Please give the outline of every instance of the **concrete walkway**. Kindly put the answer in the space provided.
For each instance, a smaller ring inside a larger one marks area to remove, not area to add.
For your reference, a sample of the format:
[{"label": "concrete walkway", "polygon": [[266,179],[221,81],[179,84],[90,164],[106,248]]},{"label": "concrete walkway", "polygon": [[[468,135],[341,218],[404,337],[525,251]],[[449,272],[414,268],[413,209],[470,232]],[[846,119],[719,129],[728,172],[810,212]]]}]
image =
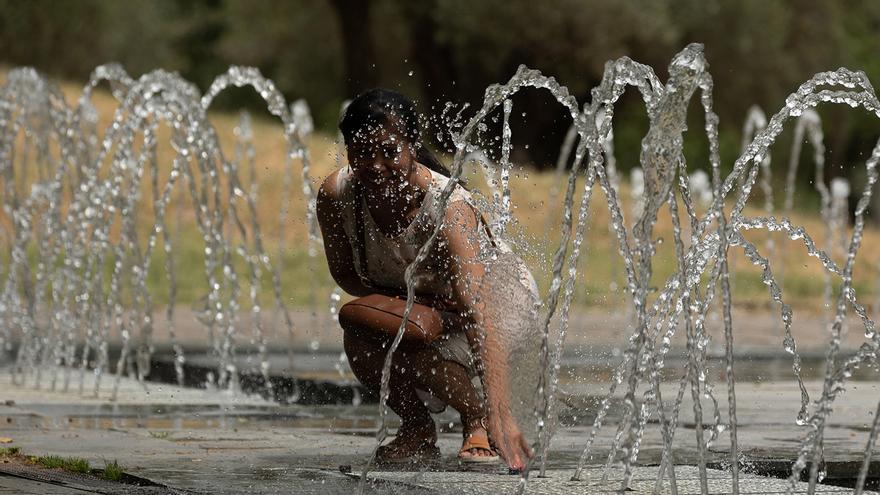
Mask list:
[{"label": "concrete walkway", "polygon": [[[176,488],[211,493],[352,493],[357,485],[356,477],[375,444],[376,406],[284,406],[249,397],[239,397],[223,392],[151,386],[148,395],[137,382],[123,378],[117,402],[81,395],[76,391],[50,391],[12,385],[7,370],[0,370],[0,431],[25,453],[84,457],[97,467],[116,459],[128,473]],[[612,470],[602,482],[603,465],[615,431],[613,409],[609,420],[612,424],[601,430],[588,463],[589,481],[569,482],[589,431],[596,398],[605,388],[598,384],[569,389],[572,399],[583,404],[563,411],[565,419],[554,440],[547,478],[531,477],[527,493],[610,493],[620,489],[621,472]],[[744,461],[757,467],[790,464],[804,430],[793,422],[799,395],[793,383],[738,384],[739,440]],[[454,456],[461,441],[454,416],[448,412],[439,415],[441,460],[431,465],[370,472],[368,493],[501,493],[514,489],[520,481],[498,464],[479,468],[460,466]],[[826,458],[829,464],[829,482],[853,477],[852,468],[861,459],[871,415],[880,392],[877,382],[856,382],[839,403],[826,433]],[[699,477],[696,473],[691,404],[685,402],[675,444],[679,493],[699,493]],[[636,493],[650,493],[656,477],[661,445],[658,425],[649,423],[631,488]],[[743,473],[740,493],[784,493],[786,481]],[[0,492],[73,493],[56,486],[42,489],[32,481],[0,475]],[[730,493],[730,475],[727,471],[709,469],[709,493]],[[728,457],[726,434],[722,434],[707,455],[720,468]],[[821,484],[819,494],[852,491]],[[675,383],[663,384],[666,397],[673,395]],[[805,492],[806,485],[798,483],[796,494]]]},{"label": "concrete walkway", "polygon": [[[591,349],[608,350],[624,345],[633,330],[635,322],[630,309],[610,310],[601,307],[591,309],[573,308],[570,314],[566,343],[569,350],[580,354]],[[288,333],[286,329],[272,327],[267,320],[263,322],[266,344],[281,354],[287,351],[319,351],[323,353],[338,353],[342,351],[342,331],[323,306],[319,311],[290,310],[294,332]],[[781,315],[777,307],[769,305],[755,310],[734,309],[733,318],[735,329],[734,336],[737,352],[744,354],[783,354]],[[799,310],[794,312],[793,333],[799,350],[804,353],[825,353],[829,336],[825,323],[826,315]],[[209,334],[192,311],[186,308],[176,308],[174,325],[177,341],[187,350],[209,347]],[[841,344],[843,350],[854,350],[865,341],[862,322],[852,315],[848,318]],[[723,353],[723,323],[719,314],[713,311],[707,316],[706,331],[711,335],[710,352],[719,354]],[[248,313],[240,315],[236,344],[240,350],[254,349],[252,316]],[[161,349],[168,349],[171,342],[166,330],[166,317],[162,310],[154,314],[155,325],[154,342]],[[672,342],[673,347],[685,348],[683,325]]]},{"label": "concrete walkway", "polygon": [[[518,478],[478,473],[440,473],[434,472],[422,473],[376,472],[371,475],[371,479],[399,481],[445,493],[443,490],[454,489],[454,493],[474,495],[487,495],[503,493],[512,493],[520,482]],[[589,480],[581,481],[571,481],[571,470],[548,470],[545,478],[534,478],[529,481],[527,493],[537,495],[567,495],[619,493],[623,478],[623,470],[614,470],[603,480],[604,468],[592,467]],[[785,493],[790,485],[784,480],[745,474],[739,480],[739,493],[743,495],[750,494],[770,494]],[[656,467],[636,467],[626,493],[641,494],[650,494],[654,492],[658,470]],[[681,466],[676,470],[677,482],[677,493],[684,495],[695,495],[701,493],[700,477],[697,467]],[[712,494],[732,493],[732,484],[729,473],[709,469],[707,482],[708,492]],[[851,493],[852,489],[820,485],[815,493]],[[798,482],[793,493],[807,493],[807,484]],[[669,493],[668,484],[661,488],[661,493]]]},{"label": "concrete walkway", "polygon": [[48,483],[10,476],[0,473],[0,494],[7,495],[81,495],[88,492],[77,488],[53,485]]}]

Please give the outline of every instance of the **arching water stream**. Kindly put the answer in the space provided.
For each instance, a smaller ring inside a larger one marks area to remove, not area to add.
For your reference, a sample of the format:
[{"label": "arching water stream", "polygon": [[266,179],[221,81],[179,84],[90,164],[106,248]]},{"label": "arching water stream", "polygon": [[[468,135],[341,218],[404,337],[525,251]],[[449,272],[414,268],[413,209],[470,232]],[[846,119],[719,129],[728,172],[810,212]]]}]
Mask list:
[{"label": "arching water stream", "polygon": [[[628,486],[648,428],[659,428],[663,458],[655,486],[676,493],[674,438],[679,432],[685,393],[691,394],[694,439],[703,492],[707,493],[706,450],[722,434],[729,436],[731,487],[737,494],[740,458],[736,416],[736,328],[731,309],[729,253],[738,251],[757,267],[781,318],[781,348],[790,355],[801,399],[796,422],[807,427],[791,472],[791,488],[809,463],[812,490],[822,475],[823,431],[836,400],[857,368],[877,362],[880,336],[853,287],[853,272],[877,175],[880,143],[865,164],[865,178],[841,265],[831,258],[843,235],[830,227],[821,244],[788,218],[803,134],[813,145],[823,218],[841,225],[846,206],[824,186],[821,126],[812,109],[820,103],[847,104],[880,117],[880,102],[865,74],[844,69],[818,74],[798,88],[769,120],[752,111],[742,152],[725,176],[719,152],[718,119],[713,110],[713,82],[700,45],[690,45],[672,59],[665,84],[650,68],[625,57],[608,63],[601,83],[592,90],[590,102],[579,102],[556,80],[523,66],[507,83],[488,87],[481,108],[454,132],[453,178],[461,176],[464,163],[485,146],[485,135],[501,115],[499,170],[486,172],[497,183],[493,230],[506,237],[516,216],[511,199],[511,117],[518,115],[511,97],[523,88],[546,88],[573,120],[557,170],[567,175],[558,223],[559,244],[544,268],[552,275],[540,309],[542,325],[526,337],[537,345],[529,347],[507,338],[512,378],[534,386],[518,388],[512,400],[538,454],[522,474],[519,491],[525,491],[535,468],[543,472],[552,449],[562,359],[582,254],[586,252],[594,193],[603,193],[635,323],[588,434],[573,479],[588,482],[585,467],[606,420],[612,397],[621,392],[624,406],[606,461],[605,477],[615,467],[623,467],[622,492]],[[238,374],[235,358],[245,313],[267,387],[270,370],[266,343],[269,332],[296,332],[281,286],[283,230],[277,256],[265,245],[257,212],[258,196],[250,119],[241,118],[234,157],[225,155],[206,113],[215,97],[228,86],[252,86],[282,124],[288,160],[282,195],[290,196],[294,164],[299,164],[309,256],[320,257],[307,139],[313,124],[302,101],[289,106],[274,85],[252,68],[232,67],[203,94],[177,75],[159,70],[134,79],[112,64],[96,69],[78,104],[70,106],[56,87],[31,69],[12,70],[0,90],[0,174],[3,185],[2,232],[5,252],[0,310],[3,348],[15,351],[14,380],[20,386],[83,390],[85,373],[103,376],[146,378],[157,339],[167,339],[174,351],[177,380],[182,384],[186,351],[177,341],[174,324],[180,260],[175,257],[181,216],[190,215],[203,247],[206,291],[195,313],[219,365],[212,385],[235,390]],[[826,297],[832,309],[823,386],[819,396],[810,397],[803,382],[789,303],[764,251],[746,237],[752,229],[784,234],[818,260],[826,276]],[[649,123],[638,165],[644,176],[639,209],[626,212],[621,205],[612,131],[616,104],[630,87],[641,95]],[[773,217],[770,149],[788,124],[795,125],[795,149],[788,172],[783,219]],[[707,164],[687,164],[683,150],[688,104],[698,98],[709,148]],[[709,382],[707,316],[715,309],[722,315],[726,383]],[[688,358],[675,395],[661,395],[660,380],[675,332],[684,330]],[[655,255],[661,242],[653,232],[660,212],[671,215],[675,270],[656,287]],[[111,124],[102,130],[90,99],[94,88],[106,81],[119,104]],[[840,336],[849,311],[861,320],[866,338],[855,355],[840,359]],[[377,447],[385,438],[391,357],[403,336],[402,328],[392,345],[383,370]],[[151,262],[164,262],[164,321],[154,321],[157,294],[150,292]],[[761,173],[766,215],[747,216],[745,206]],[[688,168],[704,168],[711,172],[711,187],[693,192]],[[878,430],[875,416],[859,477],[861,490]],[[316,305],[336,309],[341,293],[315,296]],[[117,363],[110,363],[109,343],[117,336],[123,345]],[[412,266],[420,264],[440,234],[439,226]],[[163,138],[174,150],[169,163],[159,163]],[[408,312],[412,308],[414,268],[409,268]],[[143,215],[154,220],[146,233],[136,228]],[[435,205],[445,209],[454,180]],[[286,210],[280,209],[280,230],[288,221]],[[718,401],[727,401],[724,415]]]}]

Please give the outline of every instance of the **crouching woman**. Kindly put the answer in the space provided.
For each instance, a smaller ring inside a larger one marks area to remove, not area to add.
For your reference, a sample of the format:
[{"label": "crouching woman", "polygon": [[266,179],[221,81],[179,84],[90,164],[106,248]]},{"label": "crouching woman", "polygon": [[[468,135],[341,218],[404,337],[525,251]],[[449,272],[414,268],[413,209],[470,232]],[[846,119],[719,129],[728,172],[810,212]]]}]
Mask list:
[{"label": "crouching woman", "polygon": [[[499,453],[511,468],[522,470],[531,452],[511,403],[511,397],[535,392],[511,391],[511,350],[535,335],[537,290],[527,267],[505,244],[493,236],[467,191],[457,183],[443,211],[435,207],[450,179],[448,170],[420,143],[420,131],[413,103],[397,92],[379,89],[364,93],[350,103],[340,123],[349,163],[326,178],[318,194],[317,212],[330,273],[341,288],[357,298],[341,308],[338,319],[344,331],[344,348],[353,373],[366,388],[379,390],[385,356],[402,320],[406,299],[405,272],[438,224],[442,226],[426,260],[415,268],[413,282],[417,301],[406,325],[402,343],[393,356],[388,405],[403,420],[395,438],[377,451],[379,462],[440,456],[432,413],[451,405],[461,416],[464,438],[458,457],[465,461],[478,462],[497,460]],[[474,377],[481,377],[482,393],[473,381]]]}]

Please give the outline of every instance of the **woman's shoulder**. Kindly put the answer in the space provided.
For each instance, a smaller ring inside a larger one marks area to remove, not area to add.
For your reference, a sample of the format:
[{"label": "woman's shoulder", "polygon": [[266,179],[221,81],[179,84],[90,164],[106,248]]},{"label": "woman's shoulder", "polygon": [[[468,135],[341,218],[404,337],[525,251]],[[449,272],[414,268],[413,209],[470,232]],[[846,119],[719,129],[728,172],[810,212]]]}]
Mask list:
[{"label": "woman's shoulder", "polygon": [[472,215],[477,210],[475,206],[471,195],[460,183],[456,183],[442,210],[437,208],[437,202],[441,199],[443,192],[453,180],[451,178],[432,170],[432,181],[429,189],[430,191],[429,197],[426,203],[427,209],[432,219],[436,222],[443,221],[450,225],[458,223],[463,213]]},{"label": "woman's shoulder", "polygon": [[319,202],[336,202],[344,200],[350,188],[351,176],[348,166],[338,169],[325,178],[318,192],[318,198]]},{"label": "woman's shoulder", "polygon": [[[453,179],[433,170],[428,169],[432,176],[430,191],[436,200],[438,198]],[[470,202],[472,198],[470,194],[460,183],[456,183],[454,187],[451,195],[448,200],[447,204],[459,201],[465,201]]]}]

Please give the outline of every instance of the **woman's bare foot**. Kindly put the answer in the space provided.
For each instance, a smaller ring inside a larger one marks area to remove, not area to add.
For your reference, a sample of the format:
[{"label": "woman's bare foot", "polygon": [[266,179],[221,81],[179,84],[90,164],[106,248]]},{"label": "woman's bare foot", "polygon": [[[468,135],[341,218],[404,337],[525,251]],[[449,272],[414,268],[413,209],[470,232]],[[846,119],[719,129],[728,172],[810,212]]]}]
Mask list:
[{"label": "woman's bare foot", "polygon": [[498,454],[491,446],[489,442],[488,432],[483,423],[483,418],[476,418],[475,420],[463,420],[464,438],[463,445],[458,455],[460,459],[469,460],[481,460],[490,461],[498,459]]},{"label": "woman's bare foot", "polygon": [[378,448],[376,455],[377,463],[411,460],[432,459],[440,457],[440,451],[436,444],[437,437],[434,422],[421,424],[406,422],[399,428],[397,434],[393,440],[387,444]]}]

